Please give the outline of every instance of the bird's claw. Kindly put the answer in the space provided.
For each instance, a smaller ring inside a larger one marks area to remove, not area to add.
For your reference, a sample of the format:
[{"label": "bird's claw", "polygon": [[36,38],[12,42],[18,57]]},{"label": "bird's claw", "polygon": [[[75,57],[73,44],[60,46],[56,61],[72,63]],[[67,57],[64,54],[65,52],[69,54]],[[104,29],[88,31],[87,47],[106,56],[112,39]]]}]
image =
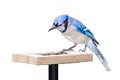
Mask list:
[{"label": "bird's claw", "polygon": [[61,51],[73,51],[73,49],[69,48],[68,49],[64,49]]},{"label": "bird's claw", "polygon": [[80,48],[79,52],[85,52],[85,50],[81,49]]},{"label": "bird's claw", "polygon": [[54,55],[56,55],[67,54],[65,51],[72,51],[74,50],[70,48],[68,49],[63,49],[62,51],[58,51],[60,52]]},{"label": "bird's claw", "polygon": [[54,55],[56,55],[67,54],[67,53],[63,51],[58,51],[60,52]]}]

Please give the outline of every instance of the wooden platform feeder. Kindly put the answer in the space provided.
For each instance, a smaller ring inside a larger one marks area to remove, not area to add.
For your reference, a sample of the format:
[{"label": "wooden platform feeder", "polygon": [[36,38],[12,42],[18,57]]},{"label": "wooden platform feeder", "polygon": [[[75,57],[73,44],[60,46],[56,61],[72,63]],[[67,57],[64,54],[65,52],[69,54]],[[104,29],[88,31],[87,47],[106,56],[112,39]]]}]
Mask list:
[{"label": "wooden platform feeder", "polygon": [[14,62],[18,62],[31,64],[38,65],[48,65],[49,67],[49,80],[58,80],[58,64],[62,64],[73,63],[86,62],[93,61],[93,55],[89,53],[76,52],[72,51],[66,51],[62,52],[45,52],[37,53],[21,54],[13,54],[12,57],[12,61]]}]

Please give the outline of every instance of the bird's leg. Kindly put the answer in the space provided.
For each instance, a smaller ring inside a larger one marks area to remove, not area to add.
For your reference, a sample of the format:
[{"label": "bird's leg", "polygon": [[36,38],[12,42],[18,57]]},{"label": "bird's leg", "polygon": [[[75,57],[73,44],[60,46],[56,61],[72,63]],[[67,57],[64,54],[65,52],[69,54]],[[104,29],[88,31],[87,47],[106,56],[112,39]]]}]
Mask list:
[{"label": "bird's leg", "polygon": [[86,44],[83,50],[81,49],[80,48],[79,53],[80,51],[85,52],[86,50],[87,45]]},{"label": "bird's leg", "polygon": [[74,45],[67,49],[63,49],[63,51],[73,51],[72,47],[73,48],[77,46],[77,44],[75,42]]}]

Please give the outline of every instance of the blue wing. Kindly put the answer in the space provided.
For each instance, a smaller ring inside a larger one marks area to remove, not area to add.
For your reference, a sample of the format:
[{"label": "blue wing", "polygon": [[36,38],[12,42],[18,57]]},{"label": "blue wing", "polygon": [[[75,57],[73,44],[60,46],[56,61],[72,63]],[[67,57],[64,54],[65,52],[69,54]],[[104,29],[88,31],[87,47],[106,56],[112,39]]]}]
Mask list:
[{"label": "blue wing", "polygon": [[78,32],[80,32],[86,35],[92,39],[94,43],[95,45],[96,43],[96,47],[98,43],[99,44],[97,40],[95,38],[91,31],[88,29],[87,28],[87,27],[83,25],[80,21],[76,20],[75,20],[73,24],[76,28]]}]

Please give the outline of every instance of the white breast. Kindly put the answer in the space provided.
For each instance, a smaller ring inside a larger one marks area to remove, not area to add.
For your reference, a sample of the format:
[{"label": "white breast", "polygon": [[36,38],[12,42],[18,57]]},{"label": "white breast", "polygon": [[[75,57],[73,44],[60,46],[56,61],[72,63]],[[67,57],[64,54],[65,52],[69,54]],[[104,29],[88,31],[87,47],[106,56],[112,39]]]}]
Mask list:
[{"label": "white breast", "polygon": [[91,39],[89,37],[77,31],[76,30],[72,25],[71,27],[70,27],[65,31],[67,32],[62,33],[63,36],[69,40],[75,43],[81,44],[85,44]]}]

